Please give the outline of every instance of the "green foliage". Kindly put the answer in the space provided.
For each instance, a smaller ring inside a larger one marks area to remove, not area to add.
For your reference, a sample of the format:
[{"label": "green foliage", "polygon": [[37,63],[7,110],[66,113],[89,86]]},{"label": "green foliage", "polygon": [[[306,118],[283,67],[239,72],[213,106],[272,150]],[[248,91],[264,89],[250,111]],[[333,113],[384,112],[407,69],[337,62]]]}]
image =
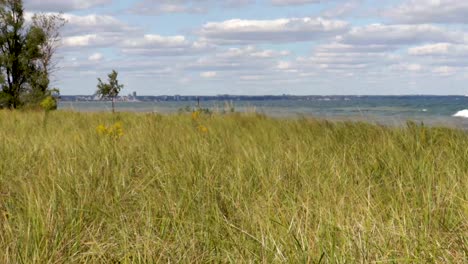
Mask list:
[{"label": "green foliage", "polygon": [[[47,126],[41,127],[43,113],[0,112],[0,263],[239,263],[466,263],[468,244],[468,135],[466,131],[413,124],[391,128],[362,123],[316,121],[304,118],[295,120],[273,119],[263,116],[236,114],[195,116],[210,132],[202,133],[195,128],[192,113],[168,116],[149,114],[126,114],[52,112],[48,114]],[[100,124],[111,125],[121,121],[126,134],[115,140],[96,132]]]},{"label": "green foliage", "polygon": [[124,85],[119,84],[117,77],[118,77],[118,73],[114,70],[109,74],[108,75],[108,81],[109,82],[105,83],[99,78],[98,79],[98,83],[97,88],[96,95],[101,97],[101,99],[110,99],[112,102],[112,109],[113,113],[115,111],[114,106],[114,101],[122,89],[123,89]]},{"label": "green foliage", "polygon": [[96,95],[101,96],[99,97],[104,98],[111,99],[117,97],[124,85],[120,85],[117,79],[118,75],[118,73],[114,70],[109,74],[108,75],[108,83],[104,83],[100,78],[98,78],[98,82],[99,82],[97,86],[98,90],[96,91]]},{"label": "green foliage", "polygon": [[55,98],[51,96],[47,96],[44,100],[41,101],[40,105],[45,111],[49,111],[56,110],[57,108],[57,102]]}]

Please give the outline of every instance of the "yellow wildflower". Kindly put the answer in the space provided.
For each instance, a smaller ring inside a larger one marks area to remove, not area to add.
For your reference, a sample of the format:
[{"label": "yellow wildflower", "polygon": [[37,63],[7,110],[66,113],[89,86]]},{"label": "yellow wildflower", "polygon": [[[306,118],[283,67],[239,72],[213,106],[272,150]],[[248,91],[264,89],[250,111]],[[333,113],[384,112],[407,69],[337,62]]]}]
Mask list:
[{"label": "yellow wildflower", "polygon": [[123,136],[124,135],[122,125],[123,127],[122,122],[116,122],[109,130],[109,135],[115,138],[119,138]]},{"label": "yellow wildflower", "polygon": [[101,124],[98,126],[97,126],[96,130],[99,135],[105,135],[109,132],[108,131],[107,127]]},{"label": "yellow wildflower", "polygon": [[97,133],[102,136],[108,136],[112,138],[117,139],[123,136],[124,134],[123,130],[123,126],[121,122],[118,122],[113,125],[109,127],[103,125],[99,125],[96,129]]},{"label": "yellow wildflower", "polygon": [[199,119],[200,113],[199,111],[196,111],[192,112],[192,120],[196,121],[197,120]]},{"label": "yellow wildflower", "polygon": [[116,129],[122,129],[123,125],[122,122],[118,121],[120,122],[116,122],[113,127]]},{"label": "yellow wildflower", "polygon": [[199,125],[198,128],[199,131],[203,133],[208,133],[208,128],[202,125]]}]

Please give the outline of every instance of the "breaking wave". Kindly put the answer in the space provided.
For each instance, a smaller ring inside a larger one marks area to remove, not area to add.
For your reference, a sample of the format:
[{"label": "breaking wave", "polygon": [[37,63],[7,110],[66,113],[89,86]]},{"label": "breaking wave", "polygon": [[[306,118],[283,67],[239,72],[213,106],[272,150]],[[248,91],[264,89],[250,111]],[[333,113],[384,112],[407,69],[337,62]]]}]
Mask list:
[{"label": "breaking wave", "polygon": [[466,110],[462,110],[453,115],[455,117],[459,117],[468,118],[468,109],[464,109]]}]

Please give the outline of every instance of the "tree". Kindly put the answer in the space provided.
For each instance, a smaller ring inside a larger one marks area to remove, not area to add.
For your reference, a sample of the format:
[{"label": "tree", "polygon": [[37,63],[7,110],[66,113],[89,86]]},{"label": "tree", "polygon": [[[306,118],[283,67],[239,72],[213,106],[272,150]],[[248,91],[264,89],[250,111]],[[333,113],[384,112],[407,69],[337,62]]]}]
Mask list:
[{"label": "tree", "polygon": [[[50,83],[50,79],[57,69],[57,62],[55,59],[55,55],[60,45],[62,39],[60,34],[60,30],[64,27],[67,22],[63,17],[62,14],[45,14],[41,13],[39,14],[35,14],[32,19],[34,27],[42,29],[45,36],[46,40],[39,48],[42,56],[38,59],[39,66],[45,75],[48,76],[48,80]],[[43,91],[45,87],[41,87]]]},{"label": "tree", "polygon": [[0,0],[0,83],[1,87],[0,94],[0,107],[17,108],[29,102],[38,103],[46,97],[50,95],[49,79],[52,59],[57,48],[50,49],[46,48],[52,43],[55,48],[58,42],[53,42],[58,38],[60,29],[63,24],[60,15],[49,16],[45,15],[39,17],[35,16],[30,26],[25,23],[23,3],[22,0]]},{"label": "tree", "polygon": [[108,75],[108,83],[104,83],[100,78],[98,78],[98,82],[96,94],[98,96],[102,99],[110,99],[112,102],[112,111],[114,114],[115,110],[115,99],[123,88],[125,86],[120,84],[119,83],[117,79],[118,75],[118,73],[114,70],[109,74]]}]

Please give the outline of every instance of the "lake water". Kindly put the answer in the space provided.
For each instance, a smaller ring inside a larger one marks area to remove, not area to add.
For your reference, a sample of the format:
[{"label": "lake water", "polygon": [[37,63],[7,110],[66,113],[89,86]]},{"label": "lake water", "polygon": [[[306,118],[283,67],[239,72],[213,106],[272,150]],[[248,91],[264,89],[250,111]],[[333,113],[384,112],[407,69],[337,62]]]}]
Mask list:
[{"label": "lake water", "polygon": [[[336,120],[354,120],[376,122],[391,125],[396,125],[404,123],[409,120],[425,123],[429,125],[442,125],[468,129],[468,116],[462,111],[468,109],[468,96],[341,96],[315,98],[311,100],[277,100],[255,101],[201,101],[201,107],[211,109],[215,111],[229,111],[232,106],[237,112],[257,112],[276,117],[289,117],[306,116]],[[182,109],[196,107],[197,101],[181,101],[177,102],[116,102],[116,111],[144,112],[177,113]],[[112,105],[108,102],[59,102],[59,109],[89,112],[102,111],[110,111]],[[458,113],[464,117],[454,117]]]}]

